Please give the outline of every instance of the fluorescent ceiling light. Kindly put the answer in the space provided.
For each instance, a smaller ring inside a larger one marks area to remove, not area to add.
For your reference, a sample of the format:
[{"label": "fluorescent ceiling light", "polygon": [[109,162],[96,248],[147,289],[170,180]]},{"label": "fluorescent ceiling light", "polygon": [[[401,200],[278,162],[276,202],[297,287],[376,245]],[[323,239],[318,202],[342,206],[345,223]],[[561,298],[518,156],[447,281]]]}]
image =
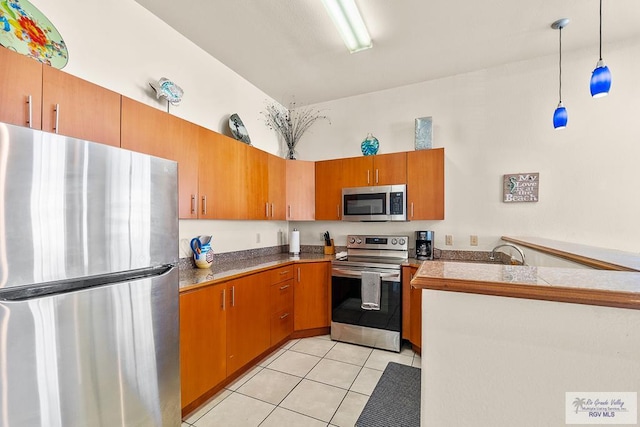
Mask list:
[{"label": "fluorescent ceiling light", "polygon": [[369,34],[355,2],[355,0],[322,0],[325,7],[339,31],[348,50],[352,53],[367,49],[372,47],[372,42]]}]

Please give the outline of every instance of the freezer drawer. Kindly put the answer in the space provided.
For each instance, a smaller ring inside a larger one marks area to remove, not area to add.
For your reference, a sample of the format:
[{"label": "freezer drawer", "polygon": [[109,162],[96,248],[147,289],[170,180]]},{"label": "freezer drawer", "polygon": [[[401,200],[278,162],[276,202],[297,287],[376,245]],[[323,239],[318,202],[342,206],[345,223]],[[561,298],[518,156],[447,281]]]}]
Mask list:
[{"label": "freezer drawer", "polygon": [[0,427],[58,426],[180,426],[180,410],[178,284],[178,269],[174,267],[164,275],[20,301],[0,301]]}]

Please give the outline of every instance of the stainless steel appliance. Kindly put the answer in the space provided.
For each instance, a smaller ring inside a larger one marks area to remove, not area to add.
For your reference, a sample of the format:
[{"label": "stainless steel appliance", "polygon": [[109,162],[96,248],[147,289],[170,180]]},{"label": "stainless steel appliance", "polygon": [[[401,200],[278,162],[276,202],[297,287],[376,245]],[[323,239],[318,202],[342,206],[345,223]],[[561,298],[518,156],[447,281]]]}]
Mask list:
[{"label": "stainless steel appliance", "polygon": [[416,242],[415,240],[416,258],[419,260],[433,260],[433,253],[434,231],[416,231]]},{"label": "stainless steel appliance", "polygon": [[0,378],[0,426],[180,426],[180,407],[178,285],[177,164],[173,162],[104,145],[0,123]]},{"label": "stainless steel appliance", "polygon": [[[332,309],[331,328],[331,339],[342,341],[399,352],[401,347],[402,308],[401,265],[408,257],[408,236],[399,236],[348,235],[347,240],[347,258],[332,261],[331,305]],[[372,287],[378,292],[376,301],[370,301]],[[380,280],[372,285],[366,282],[377,276]]]},{"label": "stainless steel appliance", "polygon": [[342,216],[342,220],[349,221],[407,221],[406,205],[407,201],[406,194],[406,185],[393,185],[361,187],[342,188],[342,202],[343,209]]}]

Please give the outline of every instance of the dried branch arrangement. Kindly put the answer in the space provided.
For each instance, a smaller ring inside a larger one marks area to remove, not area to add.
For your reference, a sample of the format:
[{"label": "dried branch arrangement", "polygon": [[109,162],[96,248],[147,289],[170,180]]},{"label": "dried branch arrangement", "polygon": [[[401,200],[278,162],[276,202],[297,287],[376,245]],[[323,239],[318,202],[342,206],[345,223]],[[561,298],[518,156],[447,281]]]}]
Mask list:
[{"label": "dried branch arrangement", "polygon": [[265,124],[271,129],[276,131],[283,139],[288,147],[287,159],[295,159],[295,147],[304,133],[317,121],[321,119],[326,120],[331,123],[328,117],[321,114],[321,110],[308,107],[304,107],[296,108],[295,102],[291,102],[289,110],[277,103],[272,102],[267,105],[266,110],[261,113],[264,115]]}]

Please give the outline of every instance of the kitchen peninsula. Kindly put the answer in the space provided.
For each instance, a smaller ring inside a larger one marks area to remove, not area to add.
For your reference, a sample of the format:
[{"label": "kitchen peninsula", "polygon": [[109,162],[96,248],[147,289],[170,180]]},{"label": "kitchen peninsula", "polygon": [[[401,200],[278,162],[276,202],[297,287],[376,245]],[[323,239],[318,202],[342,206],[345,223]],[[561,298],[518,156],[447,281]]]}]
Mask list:
[{"label": "kitchen peninsula", "polygon": [[565,412],[574,409],[565,392],[639,392],[640,377],[640,273],[562,268],[432,261],[423,263],[411,283],[414,288],[422,288],[422,425],[506,426],[565,425]]}]

